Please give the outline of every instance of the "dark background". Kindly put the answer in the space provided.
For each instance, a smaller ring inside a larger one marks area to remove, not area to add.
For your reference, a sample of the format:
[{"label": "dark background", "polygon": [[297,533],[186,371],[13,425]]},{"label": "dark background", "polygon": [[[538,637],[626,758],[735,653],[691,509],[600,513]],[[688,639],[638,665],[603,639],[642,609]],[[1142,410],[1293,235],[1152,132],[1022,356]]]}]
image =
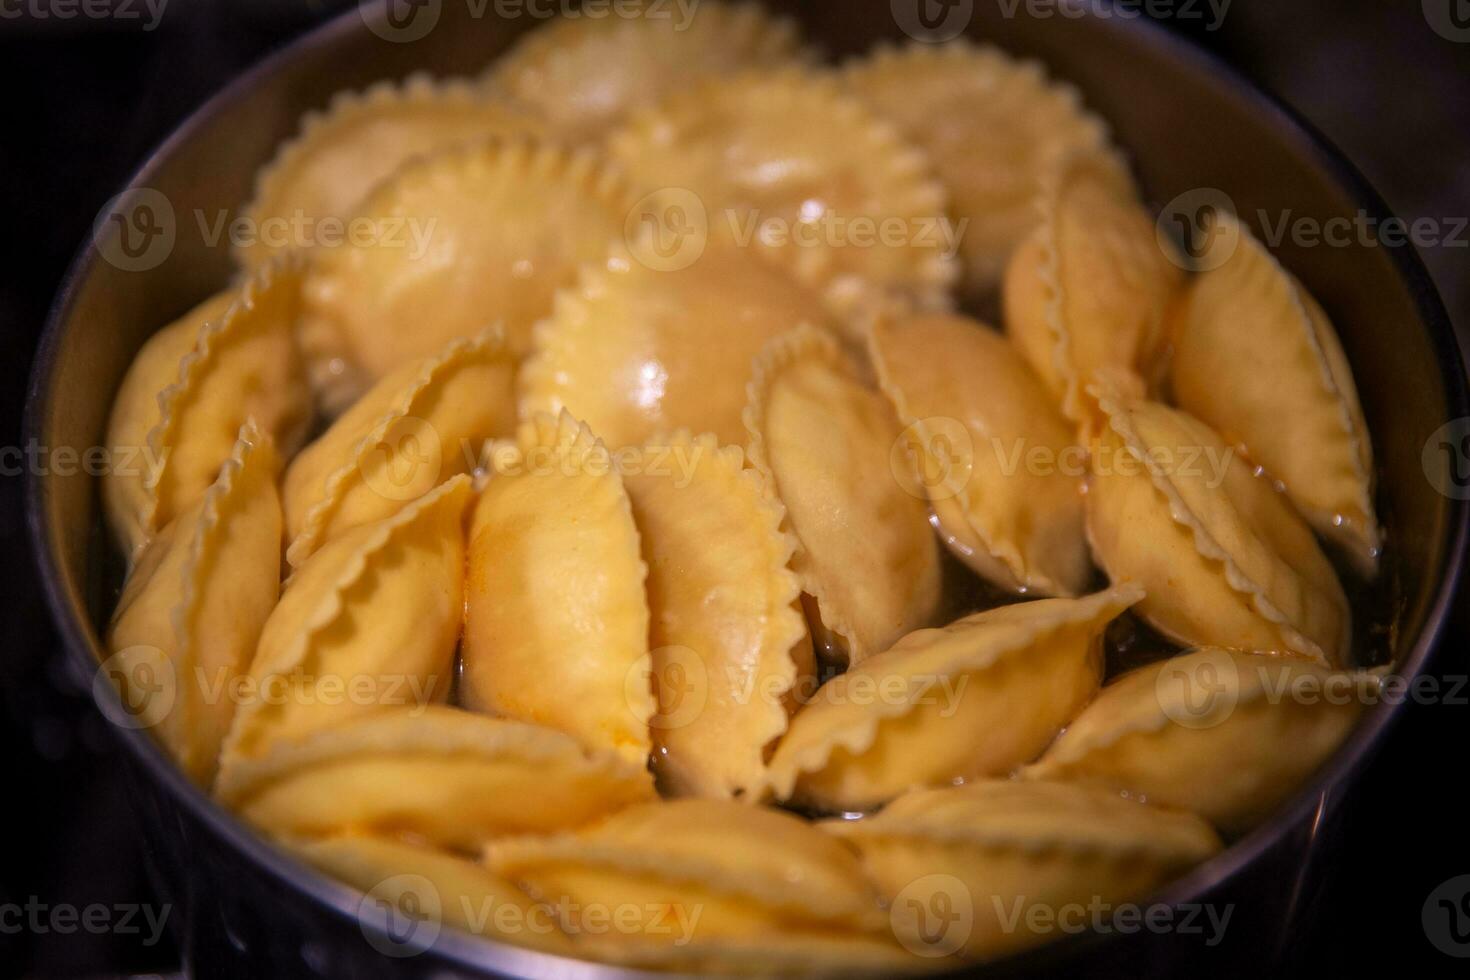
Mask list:
[{"label": "dark background", "polygon": [[[263,54],[350,2],[343,0],[171,0],[157,30],[144,32],[139,23],[41,17],[0,20],[0,446],[21,445],[20,416],[34,344],[59,279],[99,209],[156,142],[221,85]],[[1299,109],[1345,151],[1400,216],[1449,222],[1470,214],[1470,43],[1453,43],[1430,29],[1418,0],[1234,0],[1216,32],[1197,20],[1160,19],[1214,51]],[[37,588],[24,527],[21,478],[0,476],[0,573],[6,606],[0,660],[0,792],[7,831],[0,849],[0,902],[115,903],[149,901],[136,829],[99,719],[60,670],[54,635]],[[1462,703],[1412,706],[1344,802],[1338,865],[1328,894],[1314,902],[1280,962],[1337,970],[1392,969],[1414,975],[1464,973],[1467,962],[1438,954],[1426,940],[1419,913],[1429,892],[1444,879],[1470,872],[1470,832],[1466,819],[1466,715]],[[170,968],[174,951],[124,936],[0,934],[0,975],[81,977]],[[1422,251],[1464,340],[1470,327],[1470,249],[1460,243]],[[1446,679],[1467,675],[1469,626],[1463,603],[1434,668]],[[0,0],[0,12],[49,7],[55,0]],[[1470,0],[1448,0],[1469,19]]]}]

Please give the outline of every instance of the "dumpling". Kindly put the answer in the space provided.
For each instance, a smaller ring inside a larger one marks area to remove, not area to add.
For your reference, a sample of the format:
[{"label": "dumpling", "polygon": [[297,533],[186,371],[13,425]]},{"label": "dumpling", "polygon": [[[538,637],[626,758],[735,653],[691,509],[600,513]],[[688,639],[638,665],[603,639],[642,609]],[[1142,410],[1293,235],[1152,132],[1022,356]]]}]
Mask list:
[{"label": "dumpling", "polygon": [[931,620],[939,604],[941,579],[938,546],[928,522],[926,502],[892,461],[892,450],[901,437],[898,423],[884,397],[860,384],[853,367],[830,336],[808,327],[773,341],[760,356],[750,383],[745,419],[749,437],[748,456],[785,507],[790,526],[799,545],[791,561],[805,592],[813,596],[821,624],[837,638],[854,664]]},{"label": "dumpling", "polygon": [[1085,109],[1075,88],[1048,78],[1040,63],[1017,60],[995,48],[958,40],[940,45],[914,43],[904,48],[884,47],[847,65],[841,79],[846,87],[928,153],[947,188],[960,239],[966,291],[978,297],[997,285],[1008,258],[1038,223],[1035,204],[1039,175],[1070,153],[1105,147],[1108,137],[1105,124]]},{"label": "dumpling", "polygon": [[1183,282],[1183,262],[1157,234],[1155,223],[1139,201],[1125,164],[1111,151],[1071,155],[1044,173],[1038,203],[1041,222],[1014,253],[1006,270],[1003,294],[1006,332],[1059,402],[1066,417],[1081,425],[1085,443],[1095,416],[1086,398],[1086,386],[1103,372],[1141,393],[1157,388],[1167,341],[1167,312]]},{"label": "dumpling", "polygon": [[648,191],[678,190],[678,200],[693,194],[709,221],[818,292],[858,337],[873,311],[912,304],[925,308],[946,308],[958,268],[946,218],[947,197],[924,154],[905,142],[832,79],[806,70],[795,69],[718,78],[672,95],[662,104],[637,114],[607,139],[608,154]]},{"label": "dumpling", "polygon": [[776,797],[831,811],[867,810],[912,788],[1005,774],[1034,759],[1095,694],[1102,679],[1101,635],[1109,622],[1142,597],[1137,587],[1121,587],[1078,599],[1046,599],[1000,607],[963,618],[941,629],[923,629],[907,635],[890,649],[867,659],[824,684],[794,718],[770,761],[770,783]]},{"label": "dumpling", "polygon": [[436,848],[385,836],[349,832],[318,838],[284,838],[279,843],[301,859],[364,893],[363,913],[369,901],[392,912],[390,922],[404,927],[402,939],[393,934],[394,948],[405,955],[429,948],[444,924],[493,939],[561,955],[577,955],[573,942],[561,929],[551,908],[532,900],[514,884],[493,873],[476,861]]},{"label": "dumpling", "polygon": [[120,386],[110,415],[106,441],[111,464],[101,476],[101,493],[109,527],[125,556],[131,559],[151,535],[153,529],[144,528],[144,518],[151,505],[151,496],[162,461],[151,454],[147,436],[159,421],[158,394],[178,380],[181,360],[191,352],[204,326],[221,318],[236,298],[233,290],[219,292],[153,335],[135,356]]},{"label": "dumpling", "polygon": [[708,0],[684,8],[636,1],[620,3],[617,11],[607,16],[561,17],[525,35],[513,49],[496,61],[486,78],[490,92],[532,106],[561,140],[588,141],[596,139],[633,109],[651,105],[705,77],[723,75],[744,68],[776,67],[797,60],[799,39],[795,25],[787,18],[774,18],[756,3],[718,3]]},{"label": "dumpling", "polygon": [[775,810],[707,800],[683,800],[630,807],[578,833],[493,840],[485,849],[485,863],[496,873],[523,883],[530,893],[564,909],[562,927],[574,937],[591,939],[596,927],[583,910],[630,905],[667,911],[598,936],[597,952],[613,961],[696,971],[731,954],[748,964],[752,972],[768,973],[790,957],[811,959],[812,946],[840,949],[833,939],[849,942],[874,955],[873,970],[903,962],[901,951],[877,940],[886,921],[852,851],[799,818]]},{"label": "dumpling", "polygon": [[317,837],[346,832],[400,835],[473,855],[491,838],[508,834],[549,833],[578,827],[623,807],[653,798],[652,781],[643,767],[626,764],[614,754],[589,752],[568,736],[543,727],[487,717],[445,706],[427,705],[411,710],[376,711],[335,726],[276,742],[261,758],[228,760],[215,790],[219,799],[253,825],[277,836]]},{"label": "dumpling", "polygon": [[202,498],[163,528],[142,552],[127,581],[108,632],[109,668],[123,682],[123,693],[141,722],[153,728],[191,778],[204,787],[213,782],[220,750],[234,714],[234,687],[248,669],[262,629],[279,596],[282,512],[275,484],[279,462],[270,440],[249,421],[241,429],[233,451]]},{"label": "dumpling", "polygon": [[827,318],[819,301],[804,289],[735,245],[713,236],[700,257],[689,266],[669,270],[648,266],[622,248],[609,261],[584,267],[577,285],[558,294],[553,314],[535,328],[534,352],[525,362],[518,381],[522,417],[565,409],[588,423],[612,448],[636,447],[655,434],[680,429],[714,433],[722,444],[744,444],[742,417],[751,362],[769,340],[804,323],[823,325]]},{"label": "dumpling", "polygon": [[413,361],[386,376],[292,461],[284,477],[283,492],[288,540],[287,561],[297,568],[323,544],[350,529],[385,518],[454,475],[476,469],[486,441],[512,433],[515,427],[514,360],[506,349],[498,327],[473,338],[457,338],[435,357]]},{"label": "dumpling", "polygon": [[1093,572],[1086,542],[1081,489],[1086,460],[1071,428],[1026,362],[1002,336],[974,321],[948,313],[881,320],[870,334],[869,350],[882,389],[889,397],[903,426],[942,539],[961,560],[987,580],[1007,590],[1044,595],[1077,595],[1086,588]]},{"label": "dumpling", "polygon": [[787,729],[788,704],[801,676],[812,676],[810,641],[798,602],[801,587],[787,565],[795,543],[780,529],[784,513],[736,447],[720,447],[713,434],[694,437],[683,430],[668,439],[652,439],[625,470],[624,478],[647,565],[654,692],[660,704],[653,720],[654,766],[668,792],[726,799],[737,793],[753,799],[765,780],[765,748]]},{"label": "dumpling", "polygon": [[[288,257],[263,267],[237,291],[212,298],[166,330],[135,362],[114,406],[108,439],[113,458],[121,461],[142,440],[136,458],[150,473],[138,473],[139,466],[104,481],[104,496],[115,532],[125,545],[136,547],[202,497],[233,450],[236,433],[251,418],[263,433],[271,437],[280,453],[288,458],[304,440],[312,415],[294,335],[300,290],[300,264]],[[166,366],[180,349],[185,351],[171,370]],[[162,380],[164,387],[147,391]]]},{"label": "dumpling", "polygon": [[465,616],[460,697],[472,709],[566,730],[590,746],[614,751],[642,766],[650,750],[649,720],[656,710],[650,680],[649,610],[644,588],[646,570],[627,494],[606,446],[565,411],[560,417],[540,414],[523,424],[513,453],[496,453],[494,470],[474,510],[464,604]]},{"label": "dumpling", "polygon": [[539,135],[544,126],[534,116],[487,96],[465,81],[438,81],[425,74],[417,74],[400,83],[381,82],[362,92],[340,91],[324,111],[309,113],[302,119],[298,133],[279,147],[273,160],[257,175],[254,198],[243,213],[252,238],[236,244],[235,254],[243,266],[254,267],[288,247],[331,246],[347,233],[347,218],[372,188],[412,158],[464,143],[500,136]]},{"label": "dumpling", "polygon": [[1200,261],[1204,270],[1194,280],[1175,312],[1171,388],[1178,405],[1218,430],[1228,443],[1242,445],[1251,459],[1284,485],[1286,494],[1320,534],[1343,547],[1362,571],[1372,573],[1382,544],[1373,506],[1373,452],[1350,368],[1332,324],[1314,298],[1286,271],[1235,216],[1220,211],[1205,232],[1206,249]]},{"label": "dumpling", "polygon": [[226,768],[239,757],[257,758],[273,743],[344,722],[364,713],[393,709],[407,711],[448,697],[461,622],[465,549],[461,522],[470,496],[470,477],[461,474],[383,521],[349,530],[320,549],[294,574],[264,627],[250,671],[248,695],[239,706],[224,752]]},{"label": "dumpling", "polygon": [[301,337],[315,387],[327,414],[337,414],[371,384],[409,360],[431,355],[455,337],[475,335],[495,321],[503,321],[508,346],[518,357],[527,349],[531,325],[550,311],[554,291],[571,282],[580,263],[602,259],[621,236],[631,206],[622,181],[589,151],[572,152],[528,139],[512,138],[452,149],[409,163],[370,194],[355,214],[369,229],[356,240],[335,248],[315,250],[305,287]]},{"label": "dumpling", "polygon": [[1054,927],[1059,910],[1070,906],[1107,908],[1144,899],[1156,888],[1218,852],[1222,844],[1210,826],[1196,816],[1127,800],[1115,793],[1064,784],[984,781],[959,787],[918,791],[899,798],[878,814],[857,820],[827,821],[819,826],[855,847],[890,910],[893,929],[902,944],[934,967],[953,965],[953,959],[991,959],[1054,938],[1054,930],[1034,926],[1038,909]]},{"label": "dumpling", "polygon": [[1093,388],[1104,422],[1093,450],[1086,503],[1089,536],[1094,554],[1113,582],[1136,582],[1148,592],[1137,611],[1159,630],[1179,643],[1294,654],[1335,666],[1344,662],[1351,640],[1349,608],[1338,577],[1309,530],[1284,499],[1206,425],[1183,412],[1154,402],[1126,399],[1106,384]]},{"label": "dumpling", "polygon": [[1022,772],[1030,779],[1073,782],[1199,813],[1227,833],[1240,834],[1262,822],[1336,750],[1378,691],[1379,681],[1372,674],[1334,671],[1300,660],[1207,647],[1141,668],[1108,685],[1035,764]]}]

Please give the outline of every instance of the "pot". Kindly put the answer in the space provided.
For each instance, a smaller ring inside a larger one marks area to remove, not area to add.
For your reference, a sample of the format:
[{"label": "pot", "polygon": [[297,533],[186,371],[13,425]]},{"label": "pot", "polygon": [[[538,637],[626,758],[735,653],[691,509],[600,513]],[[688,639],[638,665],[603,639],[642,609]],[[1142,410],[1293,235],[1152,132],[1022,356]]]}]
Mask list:
[{"label": "pot", "polygon": [[[128,184],[124,205],[147,201],[160,222],[136,224],[135,234],[173,227],[166,250],[137,237],[122,257],[92,239],[81,248],[55,301],[35,365],[27,407],[27,436],[46,447],[100,447],[114,394],[132,357],[152,332],[222,285],[233,272],[227,238],[208,234],[218,217],[250,198],[252,176],[308,110],[323,106],[333,92],[425,69],[441,75],[474,74],[539,20],[528,14],[503,20],[494,4],[431,0],[413,7],[363,3],[264,61],[210,101],[159,146]],[[866,5],[812,0],[790,5],[809,36],[836,57],[863,51],[877,39],[904,41],[903,28],[951,32],[962,14],[964,33],[1043,60],[1057,76],[1077,84],[1129,150],[1147,194],[1185,218],[1203,193],[1224,192],[1240,214],[1389,218],[1386,207],[1347,162],[1303,121],[1218,62],[1148,21],[1093,11],[1077,17],[960,0],[926,28],[916,18],[923,0]],[[109,731],[123,744],[157,882],[173,908],[186,970],[198,976],[621,976],[628,971],[526,951],[447,930],[417,955],[397,956],[384,911],[277,850],[195,788],[145,731],[114,724]],[[1422,673],[1443,627],[1466,550],[1469,503],[1438,491],[1453,463],[1425,445],[1446,421],[1470,416],[1460,356],[1444,310],[1416,254],[1408,247],[1308,247],[1287,238],[1275,251],[1329,311],[1353,367],[1379,461],[1378,505],[1390,536],[1383,581],[1357,610],[1383,626],[1398,672],[1409,679]],[[1211,971],[1245,968],[1282,951],[1296,913],[1325,879],[1333,805],[1406,704],[1373,706],[1331,761],[1267,822],[1153,898],[1163,906],[1231,908],[1230,944],[1209,950],[1206,933],[1091,930],[986,968],[989,975],[1059,970],[1121,976],[1176,968],[1208,953]],[[45,591],[65,644],[57,655],[92,685],[99,710],[122,718],[114,689],[97,670],[103,654],[100,636],[117,595],[119,569],[102,525],[97,482],[92,476],[37,472],[29,478],[29,517]],[[405,19],[432,13],[439,20],[423,36]]]}]

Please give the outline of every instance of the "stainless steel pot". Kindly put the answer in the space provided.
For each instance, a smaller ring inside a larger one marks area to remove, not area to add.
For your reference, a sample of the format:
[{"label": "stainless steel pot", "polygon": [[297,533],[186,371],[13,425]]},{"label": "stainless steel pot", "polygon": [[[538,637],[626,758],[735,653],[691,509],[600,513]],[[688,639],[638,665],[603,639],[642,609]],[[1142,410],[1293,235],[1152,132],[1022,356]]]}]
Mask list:
[{"label": "stainless steel pot", "polygon": [[[132,356],[151,332],[224,283],[232,271],[226,238],[212,244],[206,226],[249,197],[251,176],[308,109],[323,106],[332,92],[425,68],[440,74],[474,74],[536,19],[500,19],[493,4],[428,0],[439,21],[425,35],[405,44],[402,15],[391,23],[378,3],[351,10],[267,60],[209,102],[158,148],[127,186],[156,190],[171,210],[174,239],[165,258],[153,265],[101,253],[93,240],[81,249],[54,304],[35,367],[28,404],[27,435],[48,448],[100,446],[112,397]],[[1300,119],[1223,66],[1146,21],[1093,16],[1031,18],[1026,8],[961,1],[945,10],[972,11],[965,33],[1047,61],[1057,75],[1077,83],[1135,158],[1148,194],[1161,203],[1206,187],[1226,192],[1241,212],[1386,219],[1385,206],[1346,161]],[[514,949],[446,931],[430,949],[414,957],[387,958],[368,941],[386,923],[353,892],[281,855],[189,783],[146,733],[118,727],[161,882],[177,907],[187,968],[199,975],[620,975],[620,971]],[[1439,299],[1410,247],[1306,248],[1285,241],[1278,253],[1329,309],[1356,374],[1380,464],[1379,505],[1390,533],[1388,583],[1368,598],[1388,627],[1399,673],[1418,676],[1439,636],[1466,552],[1468,504],[1437,492],[1425,441],[1446,421],[1470,415],[1460,356]],[[1278,944],[1317,869],[1314,846],[1338,793],[1365,761],[1403,705],[1375,706],[1330,763],[1268,822],[1157,896],[1158,901],[1236,903],[1235,929]],[[72,670],[91,678],[101,658],[100,631],[116,595],[116,568],[108,557],[94,478],[48,473],[30,477],[30,520],[44,583]],[[1184,936],[1089,936],[1068,939],[991,968],[996,973],[1085,968],[1092,974],[1129,973],[1189,960],[1200,944]],[[811,36],[836,56],[861,51],[880,38],[899,40],[921,0],[865,4],[811,0],[790,5]],[[112,689],[94,685],[100,708],[116,710]],[[1255,941],[1242,944],[1248,959],[1262,950]]]}]

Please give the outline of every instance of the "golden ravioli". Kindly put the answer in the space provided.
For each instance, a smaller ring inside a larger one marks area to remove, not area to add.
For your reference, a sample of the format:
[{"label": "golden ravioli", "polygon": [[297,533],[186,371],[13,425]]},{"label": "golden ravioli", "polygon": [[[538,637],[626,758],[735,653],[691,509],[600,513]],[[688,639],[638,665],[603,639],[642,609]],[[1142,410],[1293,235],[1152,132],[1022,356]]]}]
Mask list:
[{"label": "golden ravioli", "polygon": [[955,554],[982,577],[1007,590],[1044,595],[1075,595],[1085,590],[1092,572],[1086,541],[1081,490],[1085,456],[1074,442],[1073,431],[1022,357],[1002,336],[974,321],[956,315],[927,314],[878,322],[869,336],[869,351],[882,387],[904,424],[941,536]]},{"label": "golden ravioli", "polygon": [[912,43],[904,48],[883,47],[846,67],[842,77],[845,86],[928,154],[949,193],[951,210],[961,231],[960,251],[965,267],[965,287],[973,295],[981,295],[997,284],[1009,257],[1037,224],[1035,202],[1039,175],[1070,153],[1105,147],[1108,137],[1105,124],[1085,109],[1075,88],[1049,79],[1040,63],[1017,60],[995,48],[958,40],[942,45]]},{"label": "golden ravioli", "polygon": [[439,925],[446,924],[493,939],[561,955],[576,955],[573,943],[560,928],[551,910],[533,901],[512,883],[489,871],[477,862],[439,849],[389,837],[357,833],[347,833],[317,838],[286,838],[281,841],[285,848],[315,867],[365,893],[365,898],[393,910],[399,925],[415,924],[426,932],[416,937],[411,930],[402,947],[410,951],[415,938],[433,940]]},{"label": "golden ravioli", "polygon": [[644,586],[646,572],[628,498],[607,447],[565,411],[560,418],[542,414],[523,424],[513,453],[496,453],[495,469],[474,510],[466,587],[461,697],[470,708],[568,731],[590,746],[614,750],[641,766],[650,752],[649,720],[655,709],[650,679],[649,612]]},{"label": "golden ravioli", "polygon": [[923,629],[907,635],[890,649],[867,659],[827,682],[795,717],[770,762],[770,784],[779,800],[793,799],[829,811],[868,809],[915,787],[1006,774],[1036,757],[1096,693],[1102,677],[1101,634],[1109,622],[1142,597],[1137,587],[1121,587],[1078,599],[1046,599],[1001,607],[968,616],[940,629]]},{"label": "golden ravioli", "polygon": [[535,329],[535,349],[524,365],[518,382],[523,419],[536,412],[572,411],[613,448],[635,447],[656,433],[681,429],[714,433],[722,444],[743,444],[746,435],[741,421],[751,361],[769,340],[804,323],[822,324],[827,319],[819,301],[780,273],[723,240],[712,238],[702,255],[689,266],[667,270],[645,265],[622,248],[608,262],[584,267],[578,285],[557,295],[555,312]]},{"label": "golden ravioli", "polygon": [[1201,262],[1205,270],[1193,282],[1176,312],[1171,381],[1176,403],[1218,430],[1227,441],[1239,445],[1274,479],[1317,531],[1345,548],[1359,568],[1371,574],[1382,543],[1372,504],[1373,453],[1349,365],[1333,326],[1317,302],[1232,215],[1221,212],[1206,231],[1208,246]]},{"label": "golden ravioli", "polygon": [[[799,818],[775,810],[707,800],[681,800],[630,807],[578,833],[493,840],[485,849],[485,861],[492,871],[519,882],[535,897],[563,911],[562,927],[575,938],[597,935],[599,953],[618,961],[688,965],[709,952],[743,951],[743,959],[780,963],[785,949],[807,947],[826,938],[880,945],[862,934],[880,931],[884,917],[852,851]],[[622,905],[653,911],[626,929],[598,932],[585,911]]]},{"label": "golden ravioli", "polygon": [[333,244],[346,234],[346,220],[369,191],[410,159],[464,143],[500,136],[539,134],[543,128],[537,118],[488,97],[464,81],[438,81],[419,73],[400,83],[381,82],[362,92],[339,91],[325,111],[306,114],[297,134],[279,147],[273,160],[258,174],[254,199],[243,214],[253,234],[250,241],[237,243],[236,256],[245,267],[254,267],[285,248]]},{"label": "golden ravioli", "polygon": [[288,541],[287,561],[297,568],[323,544],[350,529],[385,518],[453,476],[475,468],[486,440],[510,434],[515,424],[514,386],[515,364],[497,327],[473,339],[456,339],[435,357],[413,361],[385,377],[332,424],[330,429],[296,456],[285,473],[283,492]]},{"label": "golden ravioli", "polygon": [[805,592],[814,597],[822,625],[839,639],[854,664],[929,621],[938,607],[941,579],[937,542],[928,523],[926,501],[892,462],[893,449],[902,435],[887,400],[862,385],[832,337],[806,327],[770,343],[755,366],[745,418],[749,437],[749,457],[782,502],[799,546],[791,561]]},{"label": "golden ravioli", "polygon": [[781,528],[783,513],[736,447],[720,447],[714,436],[683,433],[649,442],[626,470],[625,481],[648,570],[653,682],[659,710],[653,724],[655,768],[666,788],[675,794],[727,798],[736,793],[751,795],[764,783],[764,749],[787,729],[787,701],[801,673],[810,673],[811,651],[798,600],[801,587],[787,566],[794,544]]},{"label": "golden ravioli", "polygon": [[652,780],[641,766],[630,766],[611,753],[590,753],[570,737],[553,730],[436,705],[409,710],[381,710],[274,745],[262,758],[226,761],[215,795],[255,826],[276,835],[315,837],[347,832],[399,835],[473,854],[489,840],[505,834],[548,833],[580,826],[621,807],[653,798]]},{"label": "golden ravioli", "polygon": [[656,103],[704,77],[723,75],[744,68],[776,67],[798,58],[799,35],[790,19],[772,17],[755,3],[725,4],[705,1],[696,5],[625,3],[605,16],[564,16],[529,33],[488,72],[489,91],[533,107],[560,138],[576,141],[595,140],[631,110]]},{"label": "golden ravioli", "polygon": [[1032,779],[1075,782],[1165,805],[1196,811],[1227,833],[1239,834],[1262,822],[1304,782],[1338,747],[1378,691],[1378,680],[1369,674],[1334,671],[1300,660],[1207,647],[1135,670],[1109,685],[1024,775]]},{"label": "golden ravioli", "polygon": [[248,670],[261,630],[278,598],[282,528],[281,507],[275,484],[279,463],[271,442],[248,421],[217,478],[201,499],[164,527],[143,551],[124,588],[108,633],[109,664],[122,680],[129,703],[145,699],[138,716],[156,731],[192,780],[206,787],[213,779],[222,743],[234,715],[236,682]]},{"label": "golden ravioli", "polygon": [[250,671],[251,696],[240,705],[225,750],[226,767],[237,757],[258,758],[272,743],[336,724],[362,714],[394,707],[404,710],[448,697],[461,622],[465,548],[461,523],[470,495],[470,478],[461,474],[383,521],[351,529],[321,548],[294,574],[264,627]]},{"label": "golden ravioli", "polygon": [[804,70],[744,74],[705,82],[631,118],[625,126],[608,137],[608,151],[646,191],[672,191],[671,201],[695,197],[708,221],[819,292],[858,334],[873,311],[898,303],[945,309],[958,269],[948,232],[945,192],[924,156],[829,78]]},{"label": "golden ravioli", "polygon": [[[1218,852],[1222,844],[1210,826],[1196,816],[1130,801],[1110,792],[1065,784],[983,781],[959,787],[920,791],[901,797],[875,816],[820,825],[857,848],[867,871],[890,908],[893,929],[904,946],[938,966],[960,959],[989,959],[1054,938],[1058,918],[1067,907],[1107,909],[1145,899],[1155,889]],[[1038,930],[1036,911],[1045,916]]]},{"label": "golden ravioli", "polygon": [[1307,527],[1283,498],[1202,421],[1153,401],[1129,401],[1107,386],[1093,388],[1105,423],[1094,448],[1086,498],[1088,530],[1094,554],[1113,582],[1138,582],[1148,594],[1137,610],[1164,634],[1185,645],[1218,645],[1238,649],[1290,653],[1333,665],[1344,663],[1351,640],[1349,607],[1336,574]]},{"label": "golden ravioli", "polygon": [[[110,438],[134,439],[144,415],[150,420],[143,461],[156,461],[156,471],[140,486],[129,478],[107,490],[123,536],[144,540],[200,499],[230,456],[240,426],[252,419],[286,457],[295,452],[311,423],[310,399],[305,393],[301,362],[294,338],[300,286],[300,265],[289,258],[266,265],[235,294],[220,313],[218,296],[191,313],[180,324],[202,322],[187,353],[182,357],[169,384],[157,392],[154,413],[144,413],[143,376],[126,385],[114,410]],[[160,360],[169,359],[180,337],[172,334],[161,342]],[[135,517],[128,516],[133,503],[140,505]],[[181,334],[192,327],[174,326]]]},{"label": "golden ravioli", "polygon": [[151,496],[162,461],[151,454],[147,436],[159,421],[159,394],[179,379],[180,363],[190,352],[207,324],[218,321],[236,299],[233,290],[225,290],[211,297],[150,337],[134,358],[118,390],[109,419],[106,441],[111,464],[101,476],[101,492],[108,524],[122,553],[131,560],[155,529],[144,527],[144,518],[151,506]]},{"label": "golden ravioli", "polygon": [[455,337],[472,336],[496,321],[504,322],[508,347],[519,356],[528,346],[531,324],[549,312],[554,291],[571,282],[579,263],[603,258],[614,240],[620,238],[630,206],[621,181],[588,151],[573,152],[527,139],[514,138],[448,150],[405,166],[368,196],[355,215],[366,220],[368,231],[357,240],[335,248],[315,250],[304,293],[301,341],[319,397],[329,414],[337,414],[372,383],[411,359],[431,355]]},{"label": "golden ravioli", "polygon": [[1085,440],[1095,416],[1086,398],[1086,385],[1105,372],[1142,390],[1156,388],[1167,342],[1166,314],[1183,281],[1182,259],[1165,249],[1152,219],[1140,202],[1125,165],[1112,151],[1071,155],[1044,173],[1038,203],[1041,223],[1013,255],[1004,275],[1005,330],[1055,396],[1067,418],[1082,424]]}]

